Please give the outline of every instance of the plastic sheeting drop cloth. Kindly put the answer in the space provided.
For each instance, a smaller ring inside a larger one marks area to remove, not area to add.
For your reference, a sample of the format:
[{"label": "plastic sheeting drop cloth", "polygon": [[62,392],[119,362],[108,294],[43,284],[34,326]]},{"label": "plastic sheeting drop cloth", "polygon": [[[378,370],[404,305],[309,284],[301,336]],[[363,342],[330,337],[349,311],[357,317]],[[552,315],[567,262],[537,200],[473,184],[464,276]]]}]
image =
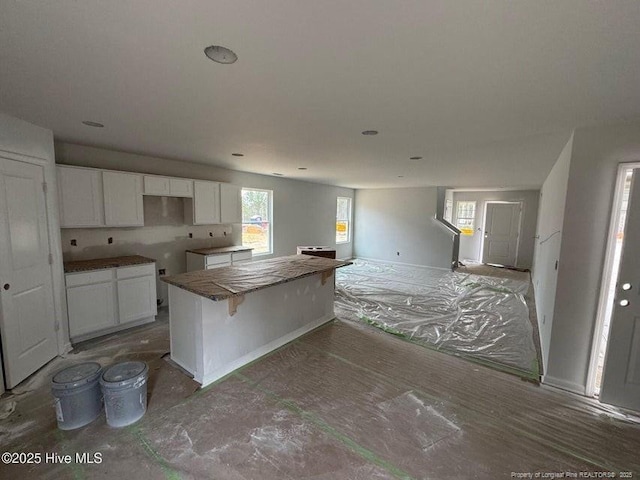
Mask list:
[{"label": "plastic sheeting drop cloth", "polygon": [[387,264],[356,260],[353,265],[338,270],[336,280],[336,316],[343,319],[363,321],[411,341],[464,357],[530,378],[539,379],[538,359],[533,340],[533,332],[524,295],[528,291],[529,283],[517,280],[489,277],[429,268]]}]

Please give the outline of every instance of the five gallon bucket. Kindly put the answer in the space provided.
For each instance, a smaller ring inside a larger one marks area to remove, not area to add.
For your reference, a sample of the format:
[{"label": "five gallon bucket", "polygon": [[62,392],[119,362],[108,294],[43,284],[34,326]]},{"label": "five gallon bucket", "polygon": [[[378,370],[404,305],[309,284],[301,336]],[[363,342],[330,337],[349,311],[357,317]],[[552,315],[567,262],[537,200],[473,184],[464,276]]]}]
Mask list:
[{"label": "five gallon bucket", "polygon": [[51,391],[55,399],[55,405],[58,427],[63,430],[72,430],[91,423],[100,413],[102,409],[102,397],[100,386],[98,382],[102,373],[102,366],[95,362],[88,362],[66,368],[56,373],[52,378]]},{"label": "five gallon bucket", "polygon": [[114,427],[121,427],[132,424],[141,418],[146,411],[147,401],[147,387],[148,367],[145,362],[131,361],[117,364],[107,368],[100,379],[104,400],[106,417],[108,425]]}]

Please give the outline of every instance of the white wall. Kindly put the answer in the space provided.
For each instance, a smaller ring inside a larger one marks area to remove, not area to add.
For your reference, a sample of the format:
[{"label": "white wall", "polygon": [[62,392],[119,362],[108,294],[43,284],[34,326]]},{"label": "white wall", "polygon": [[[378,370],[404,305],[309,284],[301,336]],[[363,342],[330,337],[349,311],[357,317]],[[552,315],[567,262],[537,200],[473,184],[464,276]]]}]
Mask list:
[{"label": "white wall", "polygon": [[426,187],[424,188],[390,189],[365,189],[356,191],[354,256],[372,259],[451,269],[452,247],[452,235],[447,233],[433,219],[436,213],[437,199],[437,187]]},{"label": "white wall", "polygon": [[[55,142],[56,162],[63,164],[229,182],[240,186],[273,190],[273,236],[274,254],[259,258],[267,258],[295,254],[297,245],[325,245],[335,247],[336,200],[338,196],[354,197],[354,190],[287,179],[234,171],[205,165],[115,151],[60,142]],[[183,199],[165,199],[148,197],[144,199],[145,211],[145,227],[137,228],[91,229],[64,229],[62,234],[65,259],[81,259],[128,254],[142,254],[158,260],[158,268],[165,268],[168,275],[184,272],[185,268],[185,249],[237,244],[241,242],[240,225],[196,226],[183,225],[181,213]],[[350,258],[352,254],[352,243],[337,245],[338,258]],[[73,248],[69,243],[72,238],[77,240],[78,246]],[[113,237],[114,243],[110,245],[106,241],[109,236]],[[188,233],[193,233],[193,238],[188,238]]]},{"label": "white wall", "polygon": [[460,236],[460,251],[459,256],[461,260],[469,259],[480,263],[483,238],[482,232],[486,211],[486,202],[491,201],[515,201],[522,202],[521,233],[519,241],[517,262],[515,266],[522,268],[530,268],[533,262],[534,244],[538,211],[538,204],[539,190],[523,190],[519,191],[483,191],[469,192],[454,191],[453,196],[454,207],[453,211],[454,219],[452,223],[456,225],[456,201],[476,201],[475,232],[473,236]]},{"label": "white wall", "polygon": [[597,307],[618,163],[640,161],[640,121],[615,126],[582,128],[575,131],[567,191],[555,304],[546,381],[580,393],[584,393],[597,311]]},{"label": "white wall", "polygon": [[536,232],[539,239],[535,243],[535,250],[532,273],[532,280],[534,288],[537,316],[543,360],[543,370],[547,368],[552,328],[558,272],[555,267],[557,261],[559,261],[568,181],[572,150],[573,138],[572,134],[544,183],[540,193],[540,201],[538,219]]}]

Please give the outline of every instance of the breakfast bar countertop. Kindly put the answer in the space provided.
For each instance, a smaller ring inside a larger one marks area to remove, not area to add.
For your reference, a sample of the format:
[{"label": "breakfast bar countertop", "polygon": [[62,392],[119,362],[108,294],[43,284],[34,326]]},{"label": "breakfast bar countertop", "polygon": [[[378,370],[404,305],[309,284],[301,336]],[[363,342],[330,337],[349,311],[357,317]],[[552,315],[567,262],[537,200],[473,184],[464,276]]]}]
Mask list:
[{"label": "breakfast bar countertop", "polygon": [[64,273],[72,273],[106,269],[140,265],[154,263],[154,259],[149,258],[137,255],[125,256],[116,257],[64,262]]},{"label": "breakfast bar countertop", "polygon": [[161,277],[162,281],[203,297],[216,301],[222,300],[235,296],[266,288],[291,281],[318,273],[331,272],[337,268],[351,264],[349,261],[339,261],[325,258],[302,255],[291,255],[234,266],[225,267],[209,270],[200,270],[168,277]]}]

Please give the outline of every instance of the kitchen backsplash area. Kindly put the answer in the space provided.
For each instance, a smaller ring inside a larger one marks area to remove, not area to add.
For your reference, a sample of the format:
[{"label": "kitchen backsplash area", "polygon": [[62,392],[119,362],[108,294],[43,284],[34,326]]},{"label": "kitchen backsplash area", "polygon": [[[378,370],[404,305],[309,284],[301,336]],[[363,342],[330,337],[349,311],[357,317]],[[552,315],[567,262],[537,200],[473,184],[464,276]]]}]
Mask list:
[{"label": "kitchen backsplash area", "polygon": [[[190,249],[241,245],[241,228],[240,224],[230,225],[185,225],[184,206],[185,199],[172,197],[158,197],[144,196],[144,227],[115,228],[61,228],[61,238],[64,261],[86,260],[98,258],[132,255],[140,255],[155,259],[157,270],[164,269],[166,276],[186,272],[186,261],[185,250]],[[157,281],[158,297],[163,299],[167,304],[167,288],[165,283]]]}]

